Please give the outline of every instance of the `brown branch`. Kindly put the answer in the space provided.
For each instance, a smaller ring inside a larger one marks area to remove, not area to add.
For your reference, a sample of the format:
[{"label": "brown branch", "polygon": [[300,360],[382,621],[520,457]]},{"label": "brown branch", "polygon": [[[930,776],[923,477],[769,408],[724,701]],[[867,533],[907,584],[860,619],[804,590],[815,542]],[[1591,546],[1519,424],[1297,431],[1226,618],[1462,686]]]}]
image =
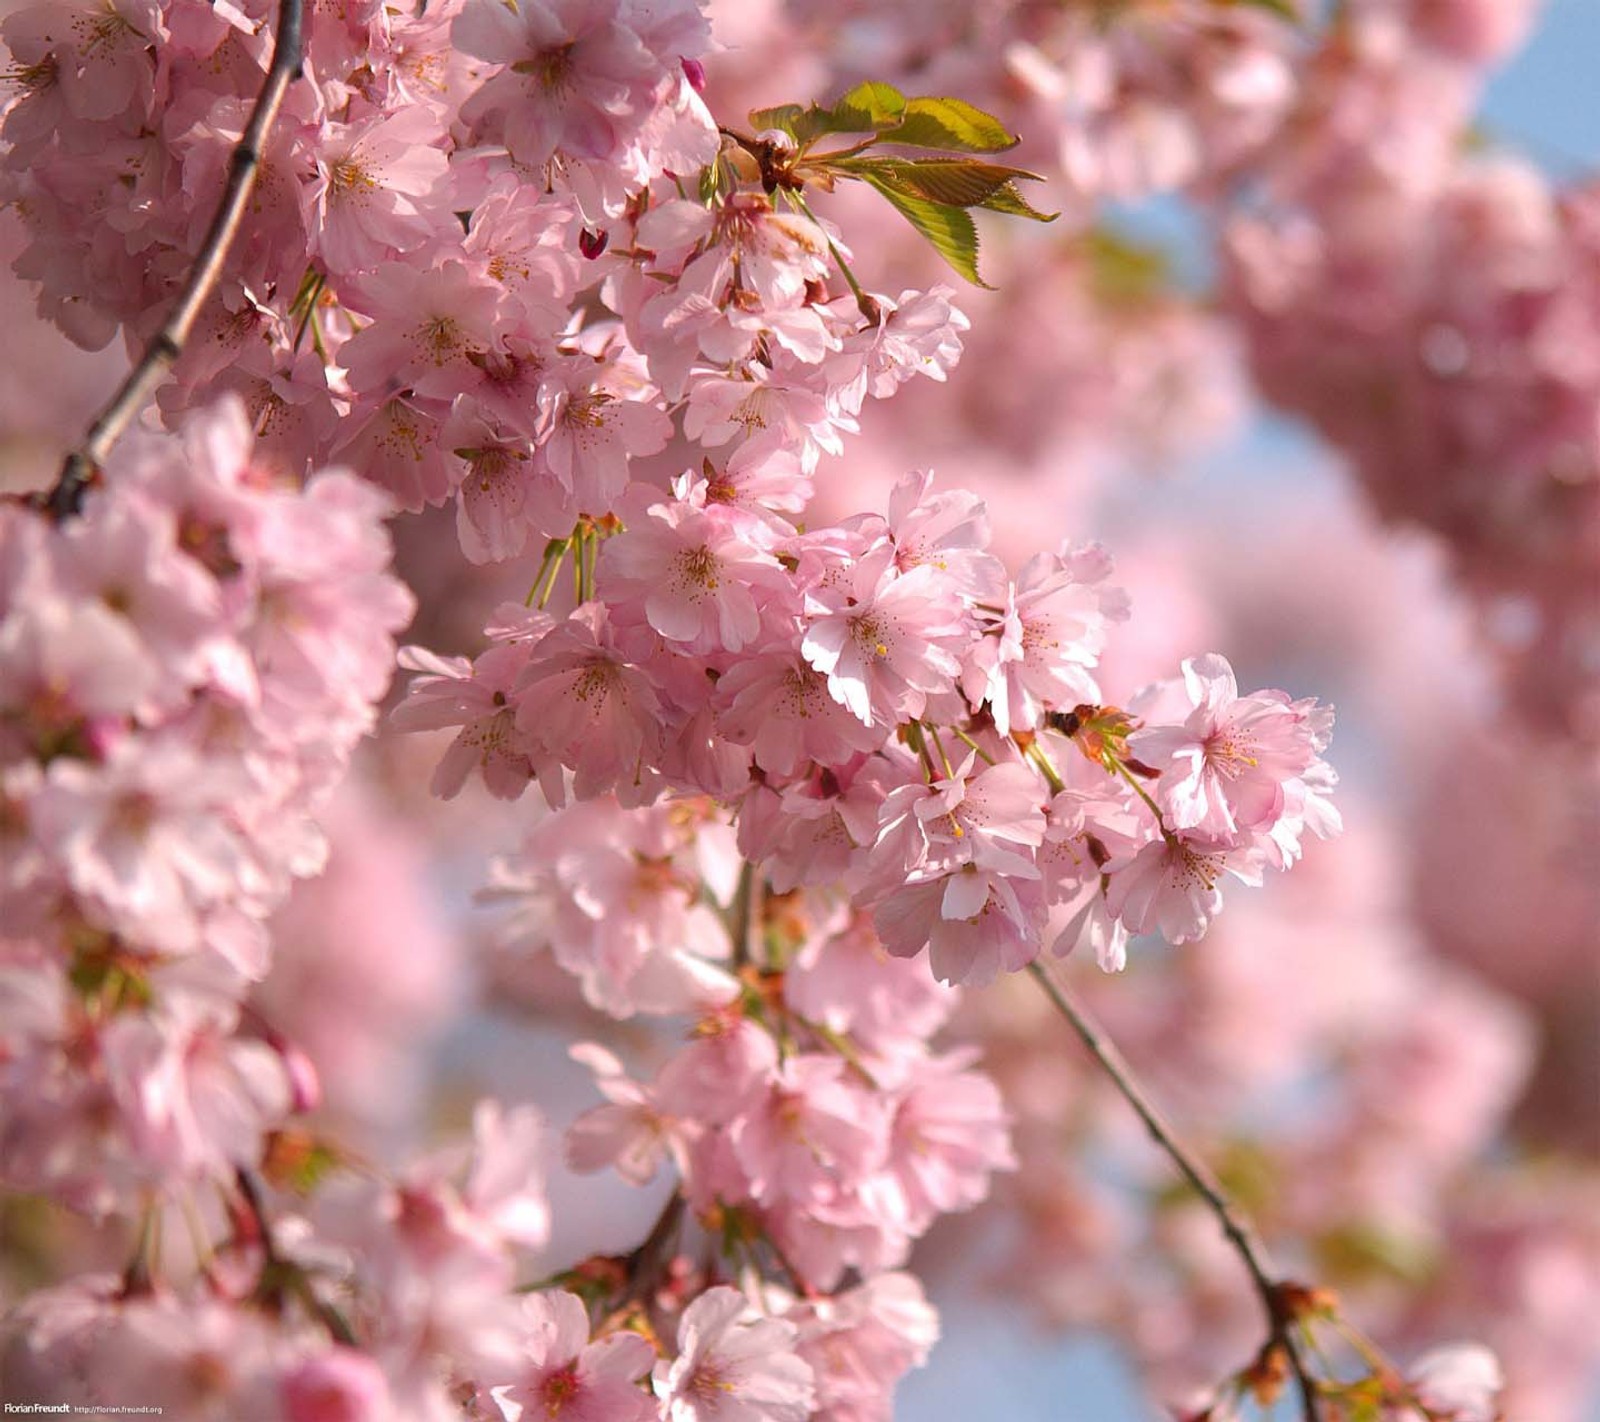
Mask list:
[{"label": "brown branch", "polygon": [[183,352],[199,314],[217,284],[243,218],[245,206],[260,166],[262,149],[291,82],[300,74],[303,42],[303,0],[280,0],[273,52],[267,73],[240,140],[231,156],[223,196],[201,244],[195,264],[171,312],[110,401],[89,427],[81,443],[68,455],[56,483],[39,503],[59,523],[79,513],[85,493],[118,438],[149,400]]},{"label": "brown branch", "polygon": [[1296,1300],[1307,1296],[1304,1287],[1276,1278],[1265,1246],[1251,1224],[1239,1212],[1210,1168],[1180,1142],[1178,1135],[1142,1089],[1122,1053],[1081,1010],[1037,960],[1028,968],[1048,997],[1140,1119],[1148,1133],[1216,1217],[1226,1238],[1244,1263],[1267,1315],[1270,1333],[1265,1353],[1280,1347],[1295,1375],[1305,1422],[1321,1422],[1322,1415],[1315,1385],[1297,1332]]},{"label": "brown branch", "polygon": [[747,861],[743,866],[733,902],[730,906],[729,927],[733,943],[733,964],[736,969],[752,965],[765,966],[764,954],[758,957],[763,938],[765,891],[765,879],[753,864]]},{"label": "brown branch", "polygon": [[285,1259],[278,1249],[272,1224],[266,1212],[260,1184],[251,1170],[239,1166],[235,1174],[235,1183],[262,1252],[263,1266],[258,1288],[259,1297],[280,1307],[284,1289],[292,1291],[301,1304],[335,1341],[348,1346],[356,1346],[357,1341],[349,1323],[336,1307],[318,1296],[304,1269],[293,1261]]},{"label": "brown branch", "polygon": [[646,1238],[641,1245],[621,1260],[627,1284],[613,1307],[622,1308],[634,1302],[647,1302],[660,1283],[674,1255],[686,1209],[686,1200],[680,1188],[675,1188],[663,1207]]}]

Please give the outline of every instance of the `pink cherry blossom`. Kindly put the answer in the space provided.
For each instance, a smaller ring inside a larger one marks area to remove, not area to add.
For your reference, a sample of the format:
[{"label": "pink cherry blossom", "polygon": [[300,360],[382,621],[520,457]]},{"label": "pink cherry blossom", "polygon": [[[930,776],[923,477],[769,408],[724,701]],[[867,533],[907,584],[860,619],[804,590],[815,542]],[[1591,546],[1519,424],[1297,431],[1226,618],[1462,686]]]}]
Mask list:
[{"label": "pink cherry blossom", "polygon": [[699,1296],[684,1312],[678,1327],[678,1357],[657,1362],[653,1378],[669,1422],[805,1422],[816,1400],[812,1367],[795,1353],[796,1328],[780,1319],[759,1317],[739,1291],[718,1286]]},{"label": "pink cherry blossom", "polygon": [[1268,825],[1283,812],[1285,784],[1309,770],[1318,751],[1319,727],[1304,710],[1280,695],[1239,696],[1231,668],[1224,658],[1213,654],[1184,661],[1184,686],[1193,710],[1180,726],[1150,726],[1129,737],[1130,751],[1162,774],[1156,793],[1173,826],[1202,835],[1226,836]]},{"label": "pink cherry blossom", "polygon": [[923,565],[901,575],[893,564],[893,547],[883,546],[849,568],[844,587],[808,599],[808,622],[801,647],[808,662],[828,678],[829,693],[864,724],[918,717],[926,707],[929,694],[948,690],[960,668],[956,655],[969,636],[955,592],[935,568]]},{"label": "pink cherry blossom", "polygon": [[650,1371],[656,1356],[648,1341],[636,1333],[618,1332],[591,1342],[588,1314],[581,1300],[571,1293],[553,1291],[529,1296],[523,1304],[530,1335],[530,1357],[517,1381],[492,1387],[492,1397],[507,1422],[519,1422],[520,1418],[562,1419],[566,1422],[651,1422],[659,1416],[658,1406],[636,1383]]}]

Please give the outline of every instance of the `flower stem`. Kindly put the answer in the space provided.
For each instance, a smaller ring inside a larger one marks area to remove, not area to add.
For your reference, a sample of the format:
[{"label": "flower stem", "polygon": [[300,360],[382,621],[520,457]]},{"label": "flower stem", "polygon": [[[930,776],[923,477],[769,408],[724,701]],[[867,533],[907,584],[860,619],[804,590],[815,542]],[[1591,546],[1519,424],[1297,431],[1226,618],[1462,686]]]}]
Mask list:
[{"label": "flower stem", "polygon": [[871,323],[876,324],[882,319],[882,309],[879,303],[863,289],[841,252],[801,194],[792,192],[791,196],[803,214],[814,223],[824,234],[832,259],[845,279],[863,316]]}]

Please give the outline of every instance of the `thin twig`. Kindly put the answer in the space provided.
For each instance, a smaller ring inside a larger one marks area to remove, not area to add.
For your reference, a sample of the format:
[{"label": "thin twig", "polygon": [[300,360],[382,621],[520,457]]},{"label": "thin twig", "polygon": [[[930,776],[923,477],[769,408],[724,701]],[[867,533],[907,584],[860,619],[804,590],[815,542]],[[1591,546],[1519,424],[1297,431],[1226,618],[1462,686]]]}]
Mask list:
[{"label": "thin twig", "polygon": [[57,523],[79,514],[85,493],[119,436],[144,407],[182,353],[199,314],[217,284],[237,233],[260,165],[262,149],[291,82],[300,74],[302,54],[303,0],[281,0],[270,66],[241,137],[232,154],[223,194],[184,287],[169,315],[106,407],[91,424],[81,444],[68,455],[56,483],[40,502]]},{"label": "thin twig", "polygon": [[286,1286],[292,1290],[303,1306],[336,1342],[353,1347],[357,1341],[349,1323],[336,1307],[317,1295],[305,1270],[279,1252],[271,1222],[266,1212],[260,1184],[251,1170],[241,1167],[235,1173],[235,1182],[253,1223],[263,1254],[262,1287],[270,1291],[274,1298],[281,1298],[281,1291]]},{"label": "thin twig", "polygon": [[764,953],[758,960],[757,950],[762,947],[763,937],[765,890],[764,878],[748,860],[742,867],[734,899],[730,909],[730,935],[733,940],[733,961],[736,969],[752,965],[759,967],[766,966]]},{"label": "thin twig", "polygon": [[646,1302],[660,1283],[675,1254],[686,1209],[686,1201],[680,1189],[675,1189],[665,1203],[645,1240],[623,1260],[627,1284],[615,1306],[619,1308],[633,1302]]},{"label": "thin twig", "polygon": [[1276,1279],[1266,1248],[1249,1222],[1240,1215],[1221,1183],[1206,1164],[1183,1145],[1174,1130],[1144,1092],[1118,1048],[1088,1018],[1037,960],[1029,968],[1053,1005],[1071,1027],[1142,1122],[1148,1133],[1218,1220],[1224,1234],[1243,1261],[1268,1316],[1270,1344],[1281,1346],[1295,1375],[1306,1422],[1320,1422],[1321,1413],[1315,1384],[1304,1357],[1289,1296],[1299,1291]]}]

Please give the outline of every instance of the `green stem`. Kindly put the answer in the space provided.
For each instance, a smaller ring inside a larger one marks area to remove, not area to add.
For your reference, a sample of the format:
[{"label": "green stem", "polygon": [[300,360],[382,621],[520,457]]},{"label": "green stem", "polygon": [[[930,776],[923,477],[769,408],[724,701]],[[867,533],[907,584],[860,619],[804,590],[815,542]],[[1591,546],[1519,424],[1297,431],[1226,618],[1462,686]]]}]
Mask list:
[{"label": "green stem", "polygon": [[525,601],[525,606],[537,605],[541,609],[546,606],[553,591],[556,578],[570,546],[571,538],[558,540],[552,539],[547,545],[539,571]]},{"label": "green stem", "polygon": [[921,722],[911,722],[906,725],[906,741],[919,756],[923,762],[925,778],[931,784],[937,777],[937,771],[928,749]]},{"label": "green stem", "polygon": [[1115,770],[1134,790],[1154,814],[1165,835],[1167,830],[1162,812],[1157,804],[1139,781],[1120,760],[1110,758]]},{"label": "green stem", "polygon": [[[313,322],[318,302],[327,285],[327,275],[313,270],[308,272],[308,282],[302,297],[304,308],[294,331],[291,350],[296,353],[300,348],[308,326]],[[317,347],[320,351],[320,331],[316,340]]]},{"label": "green stem", "polygon": [[1029,745],[1026,754],[1044,776],[1053,793],[1058,794],[1066,789],[1065,783],[1055,766],[1037,740]]},{"label": "green stem", "polygon": [[995,757],[988,752],[964,730],[958,727],[951,727],[953,733],[981,758],[987,765],[993,766],[997,763]]},{"label": "green stem", "polygon": [[846,281],[863,316],[870,322],[876,323],[882,318],[882,308],[874,298],[864,290],[854,275],[840,250],[814,213],[801,193],[792,193],[791,197],[803,214],[813,222],[824,235],[831,257]]}]

